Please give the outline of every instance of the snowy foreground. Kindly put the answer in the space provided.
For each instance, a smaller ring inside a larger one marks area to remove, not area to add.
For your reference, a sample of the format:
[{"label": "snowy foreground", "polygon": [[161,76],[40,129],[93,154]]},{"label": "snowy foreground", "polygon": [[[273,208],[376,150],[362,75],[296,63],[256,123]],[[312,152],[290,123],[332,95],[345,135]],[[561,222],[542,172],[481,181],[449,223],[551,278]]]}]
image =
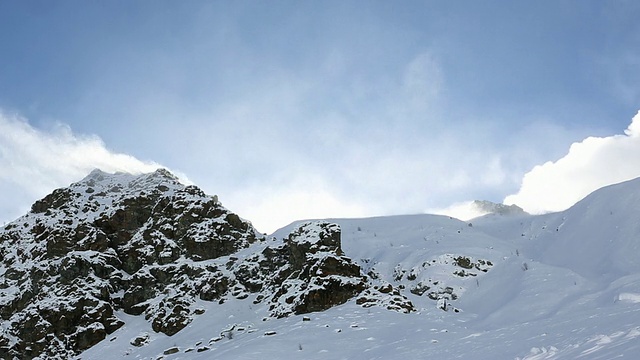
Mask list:
[{"label": "snowy foreground", "polygon": [[[127,324],[81,355],[80,359],[392,359],[456,359],[587,359],[638,358],[640,354],[640,260],[640,179],[598,190],[565,212],[540,216],[521,215],[503,216],[492,214],[466,223],[444,216],[420,215],[354,219],[329,219],[341,226],[343,252],[367,271],[403,290],[419,311],[405,314],[376,306],[366,308],[356,304],[355,299],[326,311],[277,319],[268,316],[267,305],[252,303],[253,298],[231,300],[223,304],[203,301],[197,305],[206,312],[172,337],[153,332],[144,317],[116,314]],[[427,285],[451,288],[456,298],[445,304],[410,291]],[[464,272],[451,264],[459,256],[492,263],[481,271],[474,269]],[[270,236],[279,239],[287,235],[299,222],[280,230]]]}]

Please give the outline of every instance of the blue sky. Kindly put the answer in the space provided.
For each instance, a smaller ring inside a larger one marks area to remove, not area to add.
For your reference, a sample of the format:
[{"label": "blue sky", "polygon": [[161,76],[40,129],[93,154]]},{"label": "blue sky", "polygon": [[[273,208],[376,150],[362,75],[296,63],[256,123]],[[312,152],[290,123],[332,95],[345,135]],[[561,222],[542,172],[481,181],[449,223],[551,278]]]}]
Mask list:
[{"label": "blue sky", "polygon": [[[145,170],[158,164],[180,173],[267,232],[298,218],[375,215],[423,212],[474,199],[499,201],[522,190],[523,179],[537,166],[569,157],[571,145],[592,137],[617,139],[623,135],[640,106],[640,29],[637,20],[640,10],[638,2],[562,1],[411,1],[401,2],[351,1],[298,2],[294,1],[0,1],[0,109],[3,115],[0,149],[0,192],[7,200],[0,208],[0,219],[11,220],[48,191],[79,179],[93,167]],[[584,188],[640,175],[633,165],[616,179],[590,181]],[[28,142],[16,140],[18,135],[46,145],[41,149],[56,160],[46,161]],[[538,177],[552,183],[558,179],[543,172]],[[576,163],[593,163],[583,154]],[[539,179],[541,189],[554,188]],[[556,208],[539,203],[542,210]]]}]

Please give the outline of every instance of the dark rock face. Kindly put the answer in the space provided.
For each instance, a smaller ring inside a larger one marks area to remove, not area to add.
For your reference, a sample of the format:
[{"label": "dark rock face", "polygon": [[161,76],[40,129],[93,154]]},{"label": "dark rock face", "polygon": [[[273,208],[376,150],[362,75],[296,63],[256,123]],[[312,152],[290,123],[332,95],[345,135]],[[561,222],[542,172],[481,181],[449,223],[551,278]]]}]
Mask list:
[{"label": "dark rock face", "polygon": [[278,250],[287,254],[288,264],[279,271],[279,277],[282,281],[276,283],[278,289],[271,299],[271,308],[273,315],[279,317],[286,316],[292,313],[299,314],[325,310],[333,306],[344,303],[364,290],[367,286],[366,277],[362,272],[359,265],[355,264],[349,258],[342,256],[340,237],[340,229],[338,225],[324,222],[304,224],[290,234],[284,245]]},{"label": "dark rock face", "polygon": [[415,311],[413,304],[394,287],[392,295],[376,291],[369,276],[364,274],[360,266],[344,255],[341,246],[341,231],[339,225],[322,221],[304,223],[294,230],[282,244],[267,247],[259,254],[246,260],[237,267],[234,273],[240,283],[244,283],[249,279],[260,279],[262,293],[257,298],[267,299],[272,316],[281,317],[325,310],[344,303],[358,296],[367,300],[359,303],[365,306],[381,305],[393,310],[405,312]]},{"label": "dark rock face", "polygon": [[[201,275],[204,270],[197,267],[165,266],[181,258],[199,261],[230,254],[255,242],[259,238],[252,226],[232,213],[194,186],[183,186],[167,170],[159,170],[154,173],[138,176],[123,174],[113,175],[95,171],[82,181],[64,189],[59,189],[34,204],[30,213],[8,225],[0,234],[0,298],[0,315],[7,328],[0,336],[0,358],[32,358],[38,356],[67,358],[97,343],[124,324],[114,314],[114,310],[121,309],[130,314],[146,314],[154,329],[172,335],[190,322],[192,297],[166,296],[161,293],[168,287],[174,286],[185,277]],[[164,297],[159,305],[153,307],[144,302],[159,296]]]},{"label": "dark rock face", "polygon": [[[154,331],[173,335],[189,324],[195,316],[206,312],[196,304],[199,300],[223,302],[233,299],[243,300],[252,295],[253,302],[267,304],[271,316],[279,317],[325,310],[355,298],[363,306],[381,305],[393,310],[407,312],[414,310],[410,301],[389,284],[385,289],[372,285],[371,277],[342,252],[340,226],[326,222],[312,222],[301,225],[285,239],[267,241],[248,223],[194,186],[183,186],[166,169],[139,176],[124,174],[107,174],[96,170],[83,180],[64,189],[57,190],[34,204],[30,213],[7,225],[0,233],[0,315],[3,326],[0,333],[0,358],[30,359],[36,357],[67,359],[98,343],[124,324],[115,314],[120,311],[145,317]],[[132,346],[140,346],[146,340],[141,338]]]}]

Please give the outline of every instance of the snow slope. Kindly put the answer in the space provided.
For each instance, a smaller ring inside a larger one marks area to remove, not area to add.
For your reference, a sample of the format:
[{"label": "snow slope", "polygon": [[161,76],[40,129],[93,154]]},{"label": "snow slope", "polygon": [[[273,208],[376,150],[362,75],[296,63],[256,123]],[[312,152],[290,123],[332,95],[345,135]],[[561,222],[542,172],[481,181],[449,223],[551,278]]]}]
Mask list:
[{"label": "snow slope", "polygon": [[[419,311],[406,314],[375,306],[366,308],[356,304],[356,299],[325,311],[276,319],[268,316],[267,304],[254,304],[251,296],[245,300],[233,299],[222,304],[203,301],[197,305],[207,310],[182,330],[171,337],[153,332],[144,318],[118,314],[127,324],[78,358],[85,359],[273,359],[288,358],[311,359],[469,358],[478,359],[586,359],[637,358],[640,353],[640,263],[637,259],[640,245],[640,179],[600,189],[564,212],[537,216],[523,214],[507,215],[490,214],[467,223],[444,216],[418,215],[352,219],[327,219],[341,227],[343,251],[383,288],[388,284],[401,289]],[[297,222],[275,232],[270,238],[282,239],[303,222]],[[133,346],[135,338],[145,339],[144,346]]]}]

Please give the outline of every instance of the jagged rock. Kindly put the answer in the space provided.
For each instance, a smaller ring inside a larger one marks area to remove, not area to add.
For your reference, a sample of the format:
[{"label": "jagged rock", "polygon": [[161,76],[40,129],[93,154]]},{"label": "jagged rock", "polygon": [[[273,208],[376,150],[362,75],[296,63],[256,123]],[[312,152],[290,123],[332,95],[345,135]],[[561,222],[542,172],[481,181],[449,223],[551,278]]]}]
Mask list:
[{"label": "jagged rock", "polygon": [[166,349],[163,353],[164,355],[168,355],[177,353],[179,352],[179,348],[177,347],[173,347]]},{"label": "jagged rock", "polygon": [[337,255],[343,255],[341,248],[340,237],[340,229],[337,224],[323,223],[317,223],[316,225],[306,224],[293,231],[289,236],[287,243],[289,250],[289,260],[294,270],[300,270],[306,262],[308,255],[312,255],[318,252],[326,252],[333,253]]},{"label": "jagged rock", "polygon": [[494,203],[490,201],[482,200],[476,200],[472,203],[479,211],[486,214],[509,215],[520,215],[527,214],[524,210],[515,204],[509,205]]},{"label": "jagged rock", "polygon": [[421,282],[419,282],[419,283],[410,289],[410,292],[416,295],[421,296],[427,291],[431,288],[427,285]]},{"label": "jagged rock", "polygon": [[346,302],[361,293],[370,286],[360,266],[347,257],[342,256],[340,227],[336,224],[321,221],[317,222],[306,223],[291,232],[283,248],[271,251],[276,254],[286,252],[288,256],[290,265],[283,268],[275,278],[285,278],[271,299],[271,310],[274,316],[281,317],[291,314],[302,314],[317,311],[321,311]]},{"label": "jagged rock", "polygon": [[[100,341],[123,324],[114,314],[114,310],[121,309],[130,314],[145,314],[156,331],[174,334],[188,324],[193,315],[188,307],[200,294],[195,285],[203,284],[217,276],[215,291],[226,293],[225,281],[220,274],[195,265],[169,266],[182,258],[200,261],[230,254],[255,242],[260,235],[250,224],[223,207],[196,187],[181,185],[175,176],[164,170],[138,176],[126,174],[109,174],[96,170],[81,181],[63,189],[58,189],[33,205],[30,213],[9,224],[0,233],[0,266],[9,270],[0,272],[0,316],[7,325],[0,337],[0,358],[32,358],[42,354],[52,358],[68,358]],[[189,278],[190,290],[180,289]],[[148,301],[157,298],[153,305]]]},{"label": "jagged rock", "polygon": [[69,201],[73,196],[73,191],[69,189],[64,188],[62,189],[58,189],[54,191],[49,195],[42,199],[37,201],[33,204],[31,208],[31,212],[35,214],[42,213],[56,209],[61,209],[65,207]]},{"label": "jagged rock", "polygon": [[136,347],[140,347],[145,345],[149,342],[150,338],[150,337],[148,333],[142,333],[130,341],[130,344]]}]

